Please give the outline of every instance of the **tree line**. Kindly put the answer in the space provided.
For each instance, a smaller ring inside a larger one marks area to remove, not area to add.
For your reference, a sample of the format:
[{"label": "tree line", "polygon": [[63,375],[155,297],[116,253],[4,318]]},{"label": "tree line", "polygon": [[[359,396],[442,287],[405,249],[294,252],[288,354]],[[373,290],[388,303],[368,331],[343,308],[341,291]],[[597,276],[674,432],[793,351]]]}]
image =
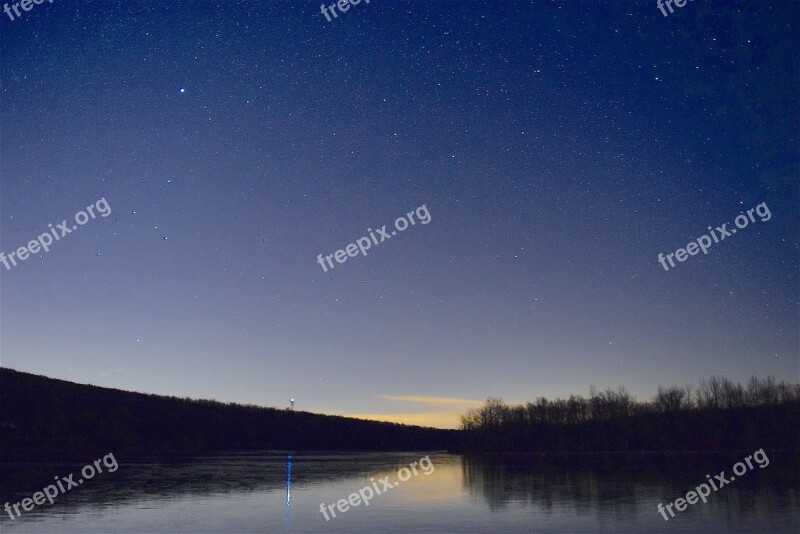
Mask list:
[{"label": "tree line", "polygon": [[656,396],[648,402],[638,402],[623,388],[599,392],[593,387],[588,398],[573,395],[566,399],[537,399],[524,405],[504,404],[500,399],[490,398],[483,407],[463,414],[460,430],[443,430],[228,403],[151,395],[78,384],[0,368],[0,461],[83,459],[112,451],[118,456],[139,453],[195,454],[210,451],[255,450],[318,451],[378,451],[447,450],[455,452],[515,452],[702,451],[771,448],[800,449],[800,386],[776,382],[774,378],[752,378],[745,386],[717,376],[704,380],[695,388],[659,387]]},{"label": "tree line", "polygon": [[659,387],[653,400],[640,403],[623,388],[598,392],[593,386],[588,398],[572,395],[567,399],[550,400],[541,397],[524,405],[509,405],[496,398],[489,398],[483,407],[471,410],[461,416],[461,448],[466,451],[497,452],[535,452],[666,451],[708,451],[767,447],[800,449],[800,385],[778,382],[772,377],[761,379],[753,376],[746,385],[716,376],[701,381],[697,387]]}]

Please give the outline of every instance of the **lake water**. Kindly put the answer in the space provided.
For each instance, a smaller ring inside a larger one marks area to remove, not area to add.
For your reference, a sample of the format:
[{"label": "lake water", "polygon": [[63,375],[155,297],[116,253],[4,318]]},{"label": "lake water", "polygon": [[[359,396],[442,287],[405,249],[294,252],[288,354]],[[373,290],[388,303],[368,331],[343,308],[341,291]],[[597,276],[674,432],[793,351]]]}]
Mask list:
[{"label": "lake water", "polygon": [[[713,494],[707,503],[698,502],[666,523],[656,509],[657,504],[671,502],[724,469],[729,475],[732,463],[728,456],[671,460],[583,457],[565,460],[510,461],[495,457],[478,459],[446,454],[430,454],[433,471],[424,459],[416,474],[401,472],[404,482],[398,482],[398,469],[420,460],[422,453],[339,454],[287,454],[268,452],[215,455],[178,461],[130,460],[117,456],[119,470],[98,475],[58,497],[53,505],[43,504],[13,520],[4,512],[0,525],[3,533],[185,532],[266,533],[299,532],[462,532],[800,532],[800,496],[797,461],[771,457],[769,466],[752,470]],[[49,484],[55,477],[80,472],[81,464],[8,464],[0,466],[2,501],[18,502]],[[363,502],[325,521],[319,504],[333,504],[367,486],[382,491],[365,506]],[[392,489],[384,489],[380,479],[388,476]]]}]

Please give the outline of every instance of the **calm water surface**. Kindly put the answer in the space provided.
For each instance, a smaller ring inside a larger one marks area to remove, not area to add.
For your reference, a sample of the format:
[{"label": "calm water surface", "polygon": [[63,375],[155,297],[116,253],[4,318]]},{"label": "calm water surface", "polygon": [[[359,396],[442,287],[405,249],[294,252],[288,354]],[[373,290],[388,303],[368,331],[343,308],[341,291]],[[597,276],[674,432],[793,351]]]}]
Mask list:
[{"label": "calm water surface", "polygon": [[[102,473],[57,498],[55,504],[38,506],[13,521],[4,513],[0,523],[2,533],[187,532],[266,533],[305,532],[800,532],[800,497],[797,462],[772,457],[768,467],[751,471],[711,496],[708,503],[697,503],[666,523],[656,510],[656,504],[671,502],[715,474],[733,465],[727,457],[675,462],[594,459],[564,462],[526,461],[523,467],[495,457],[478,459],[446,454],[430,454],[434,469],[428,476],[419,467],[417,475],[373,498],[368,507],[361,503],[327,522],[319,510],[320,503],[333,504],[364,487],[388,475],[390,483],[398,483],[397,470],[420,458],[424,454],[286,454],[268,452],[225,454],[175,461],[118,458],[120,468],[114,473]],[[82,464],[8,464],[0,466],[2,501],[17,502],[48,485],[55,475],[77,474]]]}]

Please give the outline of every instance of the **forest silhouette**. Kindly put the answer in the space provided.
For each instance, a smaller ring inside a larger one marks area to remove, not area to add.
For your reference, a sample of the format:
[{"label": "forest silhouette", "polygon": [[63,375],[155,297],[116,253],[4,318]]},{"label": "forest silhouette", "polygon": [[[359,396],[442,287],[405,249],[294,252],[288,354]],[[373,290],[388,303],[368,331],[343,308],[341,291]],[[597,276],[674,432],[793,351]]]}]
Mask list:
[{"label": "forest silhouette", "polygon": [[656,396],[649,402],[638,402],[623,388],[598,392],[592,387],[588,398],[573,395],[566,399],[549,400],[543,397],[523,405],[509,405],[496,398],[489,398],[483,407],[471,410],[461,417],[462,450],[476,452],[587,452],[756,450],[763,447],[786,449],[800,449],[800,385],[780,383],[771,377],[764,379],[752,377],[746,386],[721,377],[704,378],[696,388],[659,387]]},{"label": "forest silhouette", "polygon": [[141,453],[192,454],[214,451],[255,450],[366,451],[446,450],[451,445],[449,438],[456,431],[427,428],[247,405],[153,395],[73,383],[8,369],[0,369],[0,461],[33,460],[80,460],[112,451],[119,456]]},{"label": "forest silhouette", "polygon": [[44,461],[79,460],[113,451],[117,456],[143,454],[183,455],[220,451],[280,450],[285,451],[448,451],[466,453],[530,453],[665,452],[776,449],[800,449],[800,387],[753,377],[746,386],[717,376],[702,381],[697,388],[659,388],[654,400],[639,403],[623,388],[598,392],[592,388],[590,396],[551,400],[540,398],[525,405],[510,405],[491,397],[483,407],[464,413],[460,430],[445,430],[246,405],[144,394],[81,384],[0,368],[0,461],[40,460]]}]

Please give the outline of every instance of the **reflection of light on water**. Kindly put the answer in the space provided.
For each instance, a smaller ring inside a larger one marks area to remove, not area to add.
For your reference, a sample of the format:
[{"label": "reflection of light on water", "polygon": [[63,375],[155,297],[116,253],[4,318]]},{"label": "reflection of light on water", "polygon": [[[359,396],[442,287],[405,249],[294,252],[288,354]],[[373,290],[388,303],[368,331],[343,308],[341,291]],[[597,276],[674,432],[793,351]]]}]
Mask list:
[{"label": "reflection of light on water", "polygon": [[290,508],[291,481],[292,463],[292,455],[289,454],[287,464],[287,494],[286,503],[287,509]]},{"label": "reflection of light on water", "polygon": [[287,528],[291,520],[290,500],[291,496],[291,486],[292,478],[291,480],[292,470],[292,455],[288,455],[287,462],[287,482],[286,505],[286,509],[284,518]]}]

